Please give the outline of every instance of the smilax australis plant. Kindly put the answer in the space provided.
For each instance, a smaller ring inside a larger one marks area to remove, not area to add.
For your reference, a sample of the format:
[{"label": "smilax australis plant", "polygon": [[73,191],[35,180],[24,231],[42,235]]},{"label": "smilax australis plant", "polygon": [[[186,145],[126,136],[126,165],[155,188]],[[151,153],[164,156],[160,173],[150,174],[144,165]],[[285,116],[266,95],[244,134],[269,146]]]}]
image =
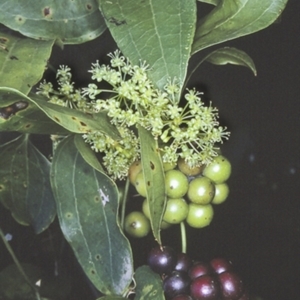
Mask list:
[{"label": "smilax australis plant", "polygon": [[[82,272],[91,299],[113,300],[118,299],[195,299],[249,299],[249,293],[228,261],[221,259],[224,269],[217,268],[214,260],[204,266],[193,265],[187,253],[186,225],[200,230],[213,222],[214,207],[224,202],[229,196],[228,178],[231,172],[231,162],[223,155],[220,146],[231,135],[226,127],[220,124],[218,110],[211,101],[205,101],[202,93],[194,88],[187,88],[191,75],[204,61],[217,65],[232,64],[247,67],[256,75],[255,62],[243,51],[229,46],[218,48],[218,44],[264,29],[273,23],[285,8],[287,0],[247,0],[229,1],[161,0],[131,1],[104,0],[42,1],[0,0],[0,200],[4,216],[8,211],[17,223],[32,228],[37,240],[43,241],[51,254],[51,271],[46,270],[44,265],[32,263],[15,254],[8,229],[1,223],[0,234],[7,253],[14,264],[3,263],[0,272],[0,299],[88,299],[89,296],[77,296],[79,287],[71,270],[62,266],[64,245],[68,244]],[[63,62],[57,66],[53,62],[61,52],[71,48],[90,63],[90,70],[82,70],[75,76],[76,69]],[[137,265],[134,248],[134,238],[146,238],[158,246],[149,251],[148,265]],[[99,41],[93,52],[103,53],[101,45],[110,44],[109,63],[102,53],[96,61],[89,61],[78,45],[92,40]],[[181,254],[177,257],[174,250],[165,244],[161,230],[176,230],[179,225],[182,244]],[[72,78],[79,78],[89,76],[88,83],[77,82]],[[46,139],[50,146],[47,152],[40,147]],[[197,57],[196,66],[189,65],[191,56]],[[140,199],[140,211],[133,204],[133,199]],[[54,247],[54,242],[59,242],[62,247]],[[207,286],[212,288],[206,295]],[[228,290],[228,283],[234,288]]]}]

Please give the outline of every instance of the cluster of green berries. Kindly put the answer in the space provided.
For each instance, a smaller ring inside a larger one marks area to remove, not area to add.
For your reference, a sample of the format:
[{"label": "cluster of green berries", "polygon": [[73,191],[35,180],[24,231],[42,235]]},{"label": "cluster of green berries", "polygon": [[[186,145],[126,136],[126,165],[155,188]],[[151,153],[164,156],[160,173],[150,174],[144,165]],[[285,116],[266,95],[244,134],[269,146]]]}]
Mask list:
[{"label": "cluster of green berries", "polygon": [[[227,198],[229,194],[229,189],[226,182],[231,173],[231,165],[228,159],[222,155],[217,155],[210,164],[191,168],[181,157],[176,164],[165,164],[165,188],[167,199],[166,206],[163,217],[162,229],[166,228],[173,224],[178,224],[184,221],[190,226],[196,228],[202,228],[210,224],[214,214],[213,205],[217,205],[223,203]],[[128,233],[136,237],[142,237],[147,235],[150,230],[150,222],[149,207],[147,202],[146,187],[142,168],[140,162],[136,162],[131,167],[129,173],[129,179],[141,196],[145,198],[142,205],[142,212],[132,212],[127,215],[125,219],[125,228]]]},{"label": "cluster of green berries", "polygon": [[[140,158],[140,143],[136,127],[141,126],[150,131],[152,135],[158,142],[163,163],[175,164],[179,158],[183,159],[190,168],[199,167],[204,164],[209,164],[217,154],[219,149],[217,145],[230,136],[225,127],[219,126],[217,109],[211,106],[205,106],[200,97],[200,93],[194,89],[188,90],[180,102],[181,94],[180,87],[175,78],[168,81],[163,90],[157,89],[148,77],[149,66],[142,62],[138,65],[134,65],[118,51],[109,54],[110,60],[110,65],[93,63],[90,71],[91,77],[95,82],[81,89],[75,89],[74,84],[71,80],[71,69],[65,66],[61,66],[57,73],[58,89],[54,89],[52,84],[44,81],[39,86],[38,93],[48,98],[50,102],[91,113],[106,111],[111,123],[119,130],[121,138],[118,142],[102,132],[93,130],[83,135],[84,140],[91,145],[92,150],[103,154],[103,163],[109,175],[116,179],[126,178],[130,165]],[[109,88],[100,88],[100,82],[108,84]]]}]

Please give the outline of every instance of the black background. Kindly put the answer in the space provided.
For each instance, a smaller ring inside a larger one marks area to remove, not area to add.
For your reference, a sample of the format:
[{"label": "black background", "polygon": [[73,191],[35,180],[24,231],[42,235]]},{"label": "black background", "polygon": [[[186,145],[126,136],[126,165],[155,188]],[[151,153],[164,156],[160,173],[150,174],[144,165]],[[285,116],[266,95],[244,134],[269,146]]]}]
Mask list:
[{"label": "black background", "polygon": [[[213,105],[218,107],[222,123],[228,127],[232,133],[230,140],[223,145],[223,153],[232,161],[233,173],[229,181],[231,192],[229,199],[215,209],[215,216],[211,225],[203,230],[188,229],[188,252],[194,259],[207,259],[217,256],[225,256],[231,259],[248,284],[251,294],[260,296],[266,300],[282,300],[297,299],[300,294],[300,261],[299,257],[300,249],[300,196],[299,192],[300,182],[300,133],[299,76],[300,72],[299,53],[299,23],[300,1],[290,0],[279,21],[263,31],[209,49],[191,59],[191,68],[207,53],[213,49],[223,46],[234,46],[248,53],[255,62],[258,73],[257,78],[246,68],[234,66],[215,66],[205,62],[192,77],[188,87],[196,87],[205,92],[205,96],[213,101]],[[56,48],[50,61],[54,67],[63,64],[71,66],[74,71],[74,81],[86,84],[89,78],[86,72],[90,67],[90,63],[103,58],[109,51],[114,51],[116,47],[107,31],[97,40],[78,46],[66,46],[64,50]],[[7,230],[12,232],[16,241],[17,254],[27,260],[32,258],[32,250],[36,247],[34,243],[24,246],[25,241],[32,238],[31,230],[16,225],[6,213],[1,212]],[[145,255],[153,241],[147,238],[144,242],[132,240],[136,257],[136,265],[145,263]],[[165,244],[169,244],[180,250],[179,229],[164,231],[163,236]],[[5,266],[9,261],[1,245],[1,268]],[[83,287],[77,294],[79,298],[89,289]],[[40,250],[36,249],[36,258]],[[88,299],[87,293],[83,296]]]}]

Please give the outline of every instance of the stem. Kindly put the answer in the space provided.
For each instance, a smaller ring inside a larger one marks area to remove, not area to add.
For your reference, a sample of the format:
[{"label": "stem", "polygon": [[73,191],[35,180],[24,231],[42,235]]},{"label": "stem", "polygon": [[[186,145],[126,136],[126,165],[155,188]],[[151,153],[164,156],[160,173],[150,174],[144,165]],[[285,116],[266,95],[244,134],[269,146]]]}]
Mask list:
[{"label": "stem", "polygon": [[129,187],[130,181],[129,182],[129,177],[127,177],[125,186],[124,191],[124,193],[122,201],[121,214],[121,229],[124,230],[124,224],[125,214],[127,199]]},{"label": "stem", "polygon": [[187,245],[186,232],[185,223],[182,221],[180,224],[181,235],[182,249],[182,253],[186,253],[187,249]]},{"label": "stem", "polygon": [[30,280],[27,276],[25,272],[17,258],[14,253],[13,250],[10,245],[6,239],[4,234],[1,228],[0,229],[0,236],[5,246],[13,260],[18,269],[20,273],[23,277],[26,282],[31,288],[34,292],[36,296],[36,299],[39,300],[41,299],[38,291],[36,287]]}]

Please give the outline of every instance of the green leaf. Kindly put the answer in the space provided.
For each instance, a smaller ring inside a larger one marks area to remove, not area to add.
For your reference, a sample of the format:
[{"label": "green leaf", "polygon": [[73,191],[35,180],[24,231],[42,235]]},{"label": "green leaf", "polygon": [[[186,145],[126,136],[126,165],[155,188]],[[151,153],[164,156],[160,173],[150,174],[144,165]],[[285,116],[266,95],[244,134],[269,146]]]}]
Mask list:
[{"label": "green leaf", "polygon": [[136,295],[134,299],[137,300],[165,300],[162,282],[160,276],[152,271],[149,266],[142,266],[137,269],[135,275],[137,288],[136,286]]},{"label": "green leaf", "polygon": [[119,0],[98,0],[102,12],[112,35],[124,55],[129,58],[132,63],[138,65],[141,59],[150,65],[149,75],[151,79],[158,88],[163,89],[169,78],[177,78],[180,85],[182,87],[186,74],[188,61],[190,57],[191,46],[194,36],[196,17],[196,2],[193,0],[148,0],[141,2],[130,0],[123,1]]},{"label": "green leaf", "polygon": [[9,31],[8,33],[0,26],[0,86],[4,86],[14,88],[25,94],[28,94],[32,87],[34,85],[41,79],[46,67],[48,58],[49,59],[54,41],[45,41],[33,40],[29,38],[23,37],[13,32]]},{"label": "green leaf", "polygon": [[101,164],[97,158],[94,151],[91,148],[84,140],[81,135],[76,134],[74,138],[74,142],[77,149],[86,162],[95,169],[100,172],[104,173],[104,170]]},{"label": "green leaf", "polygon": [[18,91],[7,88],[0,88],[0,131],[15,131],[23,133],[55,134],[61,135],[70,133],[69,131],[63,127],[59,125],[51,119],[38,107],[32,102],[28,101],[28,98],[24,94],[20,94]]},{"label": "green leaf", "polygon": [[104,20],[98,8],[96,0],[75,0],[69,1],[41,0],[37,1],[33,0],[28,0],[25,2],[22,0],[1,0],[0,11],[0,23],[14,30],[18,31],[24,35],[35,39],[50,40],[59,40],[65,44],[77,44],[92,40],[101,34],[106,28]]},{"label": "green leaf", "polygon": [[[14,264],[7,267],[0,272],[0,299],[10,300],[21,299],[36,299],[35,293],[33,290],[25,280],[23,276],[15,264]],[[41,269],[35,266],[28,264],[21,264],[22,267],[26,275],[34,286],[36,282],[41,279],[42,273]]]},{"label": "green leaf", "polygon": [[131,282],[133,274],[133,266],[132,255],[130,245],[127,239],[122,232],[117,221],[118,211],[118,191],[114,182],[104,174],[97,171],[85,162],[76,148],[73,139],[73,135],[60,142],[54,154],[51,172],[51,181],[57,205],[57,212],[63,234],[71,246],[78,260],[86,274],[98,290],[107,295],[122,295],[128,288]]},{"label": "green leaf", "polygon": [[[33,103],[41,110],[51,119],[58,124],[71,132],[78,133],[84,133],[88,132],[92,130],[97,130],[103,132],[111,137],[115,139],[119,139],[119,133],[115,126],[111,124],[105,112],[101,112],[92,114],[82,112],[78,110],[60,106],[46,101],[46,99],[37,95],[31,94],[29,98],[25,95],[14,89],[6,88],[0,88],[0,96],[4,99],[15,99],[15,102],[20,101],[27,103]],[[2,122],[6,122],[0,119],[0,127]],[[14,116],[10,117],[13,118]]]},{"label": "green leaf", "polygon": [[164,172],[160,154],[157,142],[153,137],[149,131],[140,126],[138,128],[138,132],[140,140],[141,148],[141,159],[145,181],[147,189],[147,197],[149,205],[151,227],[155,238],[160,245],[162,244],[160,234],[160,227],[162,219],[163,214],[165,209],[166,199],[165,189]]},{"label": "green leaf", "polygon": [[253,61],[248,54],[241,50],[231,47],[225,47],[216,50],[207,55],[204,60],[213,64],[218,65],[223,65],[230,64],[248,67],[253,73],[256,77],[257,73],[256,68],[254,63]]},{"label": "green leaf", "polygon": [[194,42],[192,49],[192,53],[194,53],[211,46],[217,44],[243,36],[256,32],[265,28],[272,24],[282,12],[285,7],[288,0],[237,0],[233,1],[221,0],[220,4],[211,11],[210,13],[200,20],[196,30]]},{"label": "green leaf", "polygon": [[1,146],[0,147],[0,200],[11,212],[16,221],[24,225],[32,225],[36,233],[39,233],[46,229],[52,222],[56,214],[55,202],[50,184],[49,171],[50,173],[50,163],[33,145],[29,140],[28,135],[21,135],[20,137]]}]

